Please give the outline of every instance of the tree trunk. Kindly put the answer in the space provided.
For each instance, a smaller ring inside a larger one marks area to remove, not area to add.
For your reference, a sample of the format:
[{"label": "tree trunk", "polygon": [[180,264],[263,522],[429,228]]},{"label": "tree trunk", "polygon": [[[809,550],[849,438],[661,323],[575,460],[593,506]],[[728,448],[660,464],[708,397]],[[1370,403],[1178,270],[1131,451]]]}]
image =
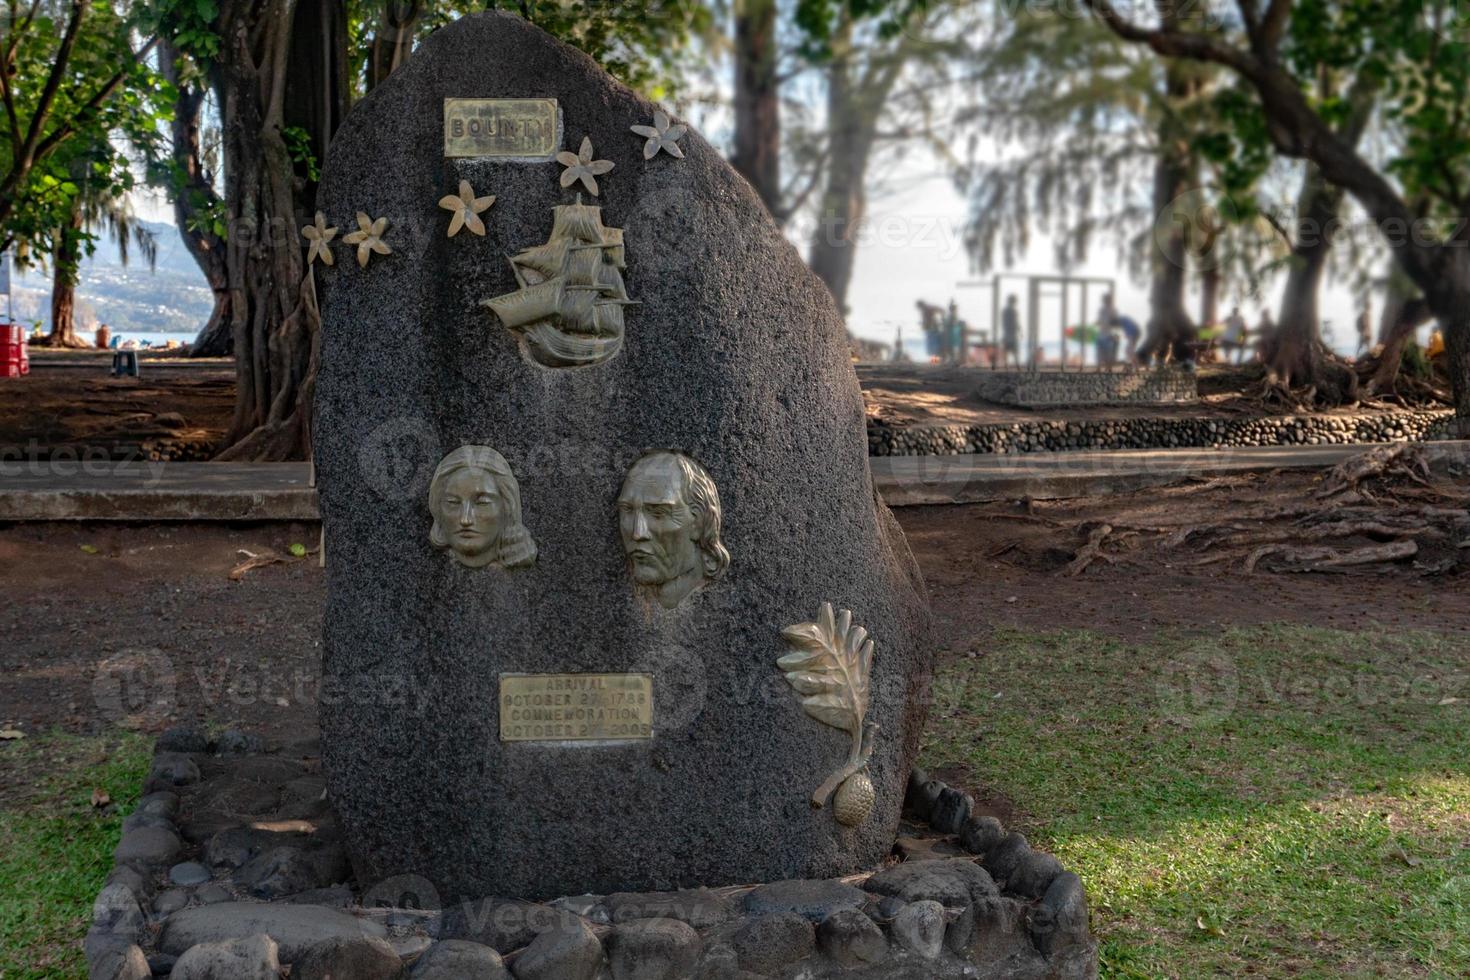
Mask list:
[{"label": "tree trunk", "polygon": [[1298,201],[1299,231],[1293,249],[1275,335],[1263,339],[1263,356],[1270,378],[1286,388],[1308,386],[1317,402],[1334,406],[1357,401],[1358,393],[1357,374],[1332,356],[1322,341],[1318,301],[1320,287],[1335,236],[1343,191],[1326,183],[1316,165],[1308,164]]},{"label": "tree trunk", "polygon": [[1449,321],[1440,320],[1446,343],[1446,354],[1456,412],[1452,434],[1457,439],[1470,439],[1470,281],[1461,281],[1460,286],[1460,302]]},{"label": "tree trunk", "polygon": [[423,13],[421,0],[384,0],[380,26],[371,43],[366,85],[369,91],[378,85],[406,61],[412,52],[416,25]]},{"label": "tree trunk", "polygon": [[1404,351],[1417,328],[1430,320],[1431,313],[1427,303],[1421,298],[1399,298],[1391,305],[1396,319],[1389,324],[1381,340],[1383,347],[1372,367],[1372,373],[1368,383],[1368,390],[1373,393],[1386,393],[1394,390]]},{"label": "tree trunk", "polygon": [[77,337],[75,330],[75,295],[79,271],[81,236],[83,221],[78,201],[67,225],[58,230],[58,237],[53,256],[53,283],[50,306],[51,326],[49,334],[40,342],[41,346],[75,348],[94,346]]},{"label": "tree trunk", "polygon": [[1210,263],[1200,272],[1201,288],[1201,324],[1210,325],[1219,323],[1219,296],[1223,276],[1217,265]]},{"label": "tree trunk", "polygon": [[1185,222],[1167,217],[1189,182],[1188,163],[1175,153],[1162,151],[1155,165],[1153,196],[1155,210],[1164,226],[1157,230],[1156,249],[1152,252],[1150,291],[1150,316],[1145,339],[1137,351],[1139,361],[1146,364],[1153,360],[1164,361],[1171,356],[1178,361],[1192,361],[1196,327],[1190,320],[1185,304],[1187,250]]},{"label": "tree trunk", "polygon": [[[1154,173],[1153,210],[1156,216],[1155,247],[1151,254],[1150,317],[1144,341],[1136,353],[1140,363],[1162,362],[1171,357],[1178,362],[1193,362],[1197,329],[1186,311],[1185,296],[1188,259],[1188,233],[1197,216],[1189,213],[1180,198],[1192,186],[1194,163],[1186,134],[1173,111],[1164,111],[1160,124],[1159,147]],[[1166,67],[1165,89],[1167,105],[1179,105],[1191,97],[1197,87],[1191,66],[1172,60]]]},{"label": "tree trunk", "polygon": [[[307,116],[295,119],[286,112],[289,88],[337,77],[337,66],[345,60],[345,42],[340,46],[341,0],[317,0],[294,8],[285,0],[271,0],[257,7],[248,0],[236,0],[222,16],[222,50],[215,69],[222,105],[226,190],[231,222],[225,255],[237,374],[236,409],[220,460],[281,460],[307,457],[316,366],[318,317],[299,235],[306,209],[297,205],[308,179],[296,172],[282,132],[291,125],[306,128],[312,149],[324,148],[345,111],[345,90],[330,107],[309,99],[293,104]],[[289,58],[293,40],[327,62]],[[292,77],[292,67],[309,75],[305,80]],[[327,127],[327,132],[317,132],[307,126]]]},{"label": "tree trunk", "polygon": [[189,357],[210,357],[229,356],[233,351],[233,334],[230,315],[230,296],[227,279],[224,241],[213,232],[213,218],[223,206],[203,165],[201,151],[201,121],[207,90],[182,80],[179,70],[177,49],[165,43],[159,43],[159,63],[161,72],[177,89],[171,132],[172,155],[177,183],[172,189],[175,221],[184,245],[196,262],[213,294],[213,307],[209,319],[190,346]]},{"label": "tree trunk", "polygon": [[734,26],[734,99],[735,121],[734,148],[731,163],[753,186],[771,214],[781,220],[783,216],[780,181],[780,159],[781,129],[778,74],[777,7],[775,0],[736,0]]}]

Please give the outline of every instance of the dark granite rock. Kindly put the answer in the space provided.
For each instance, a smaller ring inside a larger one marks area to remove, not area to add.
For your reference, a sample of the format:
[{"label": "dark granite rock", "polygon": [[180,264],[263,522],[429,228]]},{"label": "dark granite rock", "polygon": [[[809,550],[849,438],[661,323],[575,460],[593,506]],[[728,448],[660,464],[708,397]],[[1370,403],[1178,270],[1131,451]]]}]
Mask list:
[{"label": "dark granite rock", "polygon": [[333,910],[303,905],[224,902],[183,909],[166,919],[158,939],[158,948],[165,953],[180,955],[197,944],[246,938],[258,934],[269,935],[279,946],[280,959],[291,963],[315,944],[329,938],[364,936],[382,938],[386,935],[383,926],[369,919],[355,917]]},{"label": "dark granite rock", "polygon": [[949,907],[959,907],[997,894],[996,885],[986,870],[971,860],[961,858],[904,863],[870,877],[864,887],[874,894],[895,896],[909,902],[934,899]]},{"label": "dark granite rock", "polygon": [[821,922],[838,909],[858,909],[867,901],[866,896],[862,890],[839,881],[797,879],[763,885],[746,894],[744,902],[746,912],[751,915],[761,915],[776,912],[795,912],[815,923]]},{"label": "dark granite rock", "polygon": [[699,933],[687,923],[672,919],[646,919],[627,923],[614,929],[605,943],[613,980],[681,980],[689,976],[699,955],[702,943]]},{"label": "dark granite rock", "polygon": [[857,967],[880,962],[888,955],[887,941],[881,929],[869,916],[859,909],[848,908],[837,910],[822,921],[817,930],[817,944],[822,953],[840,965],[846,967]]},{"label": "dark granite rock", "polygon": [[134,936],[140,933],[146,924],[146,920],[138,896],[122,882],[114,882],[103,887],[94,900],[92,910],[93,925],[106,928],[121,935]]},{"label": "dark granite rock", "polygon": [[899,837],[895,842],[894,851],[905,862],[932,860],[943,860],[959,857],[968,857],[968,853],[951,837],[931,838]]},{"label": "dark granite rock", "polygon": [[171,980],[278,980],[281,966],[277,943],[266,935],[258,934],[238,939],[203,942],[190,948],[179,956],[169,975]]},{"label": "dark granite rock", "polygon": [[936,832],[948,834],[959,833],[969,818],[973,803],[973,799],[970,795],[952,787],[947,787],[938,796],[928,821]]},{"label": "dark granite rock", "polygon": [[216,904],[233,900],[234,896],[226,887],[218,883],[210,883],[198,889],[195,893],[195,899],[202,905]]},{"label": "dark granite rock", "polygon": [[890,923],[895,916],[907,905],[906,901],[895,896],[886,896],[881,898],[876,902],[865,907],[864,911],[876,922],[882,924]]},{"label": "dark granite rock", "polygon": [[924,769],[916,767],[910,773],[906,785],[904,807],[904,811],[912,811],[919,800],[924,786],[930,778]]},{"label": "dark granite rock", "polygon": [[184,888],[171,888],[160,893],[154,900],[154,910],[160,917],[169,915],[187,906],[190,898],[190,892]]},{"label": "dark granite rock", "polygon": [[157,791],[141,797],[133,813],[144,813],[174,819],[177,815],[179,807],[179,798],[176,793],[169,791]]},{"label": "dark granite rock", "polygon": [[1071,948],[1086,947],[1092,943],[1088,923],[1087,901],[1083,886],[1076,873],[1062,872],[1054,878],[1042,898],[1040,905],[1030,918],[1029,927],[1033,939],[1042,953],[1051,956]]},{"label": "dark granite rock", "polygon": [[203,731],[193,726],[176,726],[166,730],[156,739],[154,752],[203,753],[208,751],[208,740]]},{"label": "dark granite rock", "polygon": [[89,971],[89,980],[151,980],[153,973],[148,961],[141,948],[136,945],[128,945],[109,952],[100,957]]},{"label": "dark granite rock", "polygon": [[198,862],[191,861],[178,863],[169,869],[169,882],[179,886],[195,886],[209,881],[211,877],[210,869]]},{"label": "dark granite rock", "polygon": [[174,823],[169,817],[155,813],[137,811],[124,818],[121,828],[123,835],[142,827],[155,827],[174,830]]},{"label": "dark granite rock", "polygon": [[1063,870],[1061,864],[1054,856],[1032,850],[1017,866],[1008,882],[1008,890],[1015,894],[1028,898],[1040,898]]},{"label": "dark granite rock", "polygon": [[238,755],[254,753],[260,753],[263,749],[263,742],[259,735],[252,733],[247,733],[234,729],[230,729],[221,733],[214,746],[215,752],[220,755]]},{"label": "dark granite rock", "polygon": [[604,898],[600,904],[606,908],[611,923],[619,924],[636,919],[660,918],[675,919],[698,929],[707,929],[735,918],[738,914],[731,900],[704,889],[689,889],[672,892],[632,893],[615,893]]},{"label": "dark granite rock", "polygon": [[[322,763],[360,879],[415,873],[429,878],[447,902],[493,894],[532,898],[835,876],[875,865],[890,849],[925,710],[930,656],[922,580],[897,524],[872,491],[862,403],[838,309],[747,185],[697,133],[682,138],[683,159],[645,159],[630,126],[650,122],[655,107],[611,79],[589,59],[510,14],[478,14],[427,36],[411,60],[356,105],[331,142],[317,204],[332,224],[349,231],[357,211],[388,219],[389,254],[360,269],[347,248],[315,273],[324,324],[313,437],[329,563],[324,621]],[[444,98],[556,97],[563,117],[562,147],[576,150],[584,136],[617,168],[600,178],[603,223],[624,230],[629,309],[623,350],[608,362],[576,369],[546,369],[524,358],[515,335],[478,302],[517,288],[507,254],[547,241],[555,206],[573,203],[556,163],[444,157]],[[629,466],[647,449],[675,448],[707,469],[723,501],[721,538],[732,559],[723,577],[667,609],[634,593],[618,531],[616,500]],[[815,619],[823,600],[848,609],[876,641],[868,719],[879,726],[869,770],[877,801],[863,825],[847,830],[808,798],[849,755],[848,737],[808,716],[777,670],[783,627]],[[634,672],[654,675],[654,738],[573,750],[554,743],[499,741],[501,673]],[[431,545],[427,485],[440,459],[463,444],[494,445],[518,479],[523,521],[539,552],[529,567],[468,569]],[[445,236],[449,215],[436,204],[463,180],[499,200],[484,216],[487,235]]]},{"label": "dark granite rock", "polygon": [[358,936],[354,937],[333,937],[314,944],[292,963],[291,980],[396,980],[404,974],[403,964],[394,949],[383,939]]},{"label": "dark granite rock", "polygon": [[198,782],[201,774],[198,764],[189,755],[173,752],[163,752],[155,755],[152,761],[149,773],[144,782],[144,793],[149,794],[168,790],[172,787],[185,786]]},{"label": "dark granite rock", "polygon": [[556,927],[542,931],[514,961],[512,971],[517,980],[592,980],[597,975],[603,960],[603,950],[596,935],[589,926],[579,920],[569,919]]},{"label": "dark granite rock", "polygon": [[151,972],[150,976],[167,976],[173,969],[177,962],[177,956],[155,952],[147,956],[147,962]]},{"label": "dark granite rock", "polygon": [[354,896],[351,888],[345,885],[336,885],[328,887],[311,889],[285,896],[280,900],[289,903],[316,905],[329,908],[346,908],[354,903]]},{"label": "dark granite rock", "polygon": [[119,883],[124,885],[141,901],[154,892],[154,881],[151,874],[144,874],[142,870],[127,864],[118,864],[109,873],[103,886]]},{"label": "dark granite rock", "polygon": [[258,855],[271,850],[284,847],[309,847],[312,843],[311,835],[298,832],[280,832],[250,827],[234,827],[221,831],[210,838],[204,849],[204,863],[213,868],[237,868],[246,864]]},{"label": "dark granite rock", "polygon": [[440,921],[438,939],[464,939],[487,945],[504,954],[528,945],[541,933],[556,928],[569,920],[568,914],[544,905],[491,897],[475,901],[465,901],[446,908]]},{"label": "dark granite rock", "polygon": [[731,944],[737,953],[741,968],[760,974],[773,974],[811,954],[815,948],[815,933],[812,922],[793,911],[760,916],[749,920],[731,935]]},{"label": "dark granite rock", "polygon": [[911,812],[916,818],[926,821],[930,819],[941,794],[948,788],[943,782],[931,779],[921,786],[916,793],[911,794]]},{"label": "dark granite rock", "polygon": [[497,952],[488,946],[461,940],[448,940],[436,943],[415,962],[410,973],[412,980],[510,980],[510,975]]},{"label": "dark granite rock", "polygon": [[987,853],[983,861],[983,866],[995,881],[1003,887],[1009,889],[1009,883],[1031,852],[1027,839],[1022,834],[1013,831]]},{"label": "dark granite rock", "polygon": [[890,928],[895,942],[899,947],[924,959],[931,960],[937,958],[943,950],[946,925],[944,907],[936,901],[925,900],[909,904],[895,918]]},{"label": "dark granite rock", "polygon": [[967,851],[982,857],[1005,838],[1005,831],[999,820],[991,816],[971,817],[960,832],[960,842]]},{"label": "dark granite rock", "polygon": [[184,845],[171,827],[143,826],[134,829],[122,835],[114,851],[114,859],[120,862],[129,861],[151,866],[168,865],[178,854]]},{"label": "dark granite rock", "polygon": [[350,870],[345,852],[339,843],[303,847],[280,846],[259,853],[237,871],[235,880],[255,897],[269,900],[303,891],[331,886],[350,878]]}]

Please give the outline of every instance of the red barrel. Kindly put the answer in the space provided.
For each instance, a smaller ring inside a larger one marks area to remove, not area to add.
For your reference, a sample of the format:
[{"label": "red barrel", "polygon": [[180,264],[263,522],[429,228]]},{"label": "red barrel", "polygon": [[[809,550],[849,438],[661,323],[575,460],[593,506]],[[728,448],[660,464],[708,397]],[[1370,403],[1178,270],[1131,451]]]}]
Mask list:
[{"label": "red barrel", "polygon": [[18,324],[0,324],[0,377],[17,377],[29,374],[29,362],[26,337],[22,326]]}]

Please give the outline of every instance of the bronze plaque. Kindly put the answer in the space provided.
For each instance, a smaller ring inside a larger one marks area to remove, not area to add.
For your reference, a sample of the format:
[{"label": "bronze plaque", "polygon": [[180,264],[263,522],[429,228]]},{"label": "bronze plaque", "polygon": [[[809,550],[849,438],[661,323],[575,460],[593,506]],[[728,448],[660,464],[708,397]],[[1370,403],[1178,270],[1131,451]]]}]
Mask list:
[{"label": "bronze plaque", "polygon": [[652,676],[648,674],[583,674],[502,674],[500,678],[500,737],[502,741],[616,740],[652,738],[653,717]]},{"label": "bronze plaque", "polygon": [[551,159],[557,151],[559,142],[559,121],[557,99],[487,99],[445,98],[444,103],[444,152],[446,157],[490,157],[536,159]]}]

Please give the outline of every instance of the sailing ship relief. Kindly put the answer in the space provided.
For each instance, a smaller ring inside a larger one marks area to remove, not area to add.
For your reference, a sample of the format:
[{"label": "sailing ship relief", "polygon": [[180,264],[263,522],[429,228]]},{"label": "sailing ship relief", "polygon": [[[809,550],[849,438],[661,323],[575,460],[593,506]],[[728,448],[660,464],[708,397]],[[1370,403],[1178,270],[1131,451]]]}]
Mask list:
[{"label": "sailing ship relief", "polygon": [[618,353],[624,340],[624,307],[637,304],[627,296],[622,274],[625,264],[622,229],[603,226],[600,206],[582,204],[580,194],[576,204],[555,206],[553,228],[547,241],[508,257],[519,286],[514,292],[481,301],[510,329],[521,336],[527,353],[536,363],[549,367],[579,367],[605,362]]}]

